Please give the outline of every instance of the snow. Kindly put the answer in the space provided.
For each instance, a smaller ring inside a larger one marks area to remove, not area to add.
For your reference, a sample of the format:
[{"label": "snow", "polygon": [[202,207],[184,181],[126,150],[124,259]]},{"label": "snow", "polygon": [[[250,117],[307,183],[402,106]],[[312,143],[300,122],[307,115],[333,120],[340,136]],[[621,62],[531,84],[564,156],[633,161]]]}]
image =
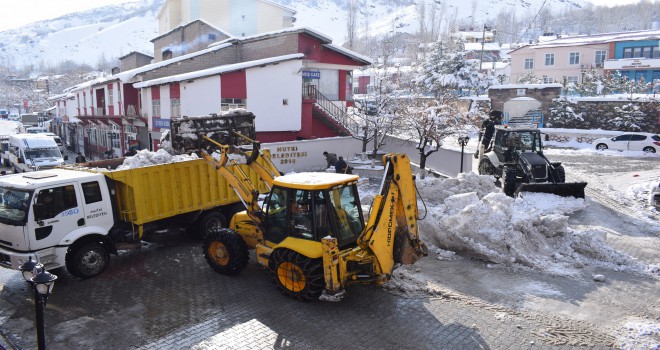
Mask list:
[{"label": "snow", "polygon": [[184,161],[194,160],[199,158],[196,154],[192,153],[189,155],[172,155],[163,149],[159,149],[158,151],[154,152],[145,149],[137,152],[136,156],[126,157],[123,164],[119,166],[116,170],[125,170],[154,165],[172,163]]}]

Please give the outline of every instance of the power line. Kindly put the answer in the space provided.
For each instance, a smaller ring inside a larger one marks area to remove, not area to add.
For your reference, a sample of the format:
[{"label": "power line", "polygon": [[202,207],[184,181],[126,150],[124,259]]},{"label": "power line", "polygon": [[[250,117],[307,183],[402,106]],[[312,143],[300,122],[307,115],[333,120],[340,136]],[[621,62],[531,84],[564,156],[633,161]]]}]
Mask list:
[{"label": "power line", "polygon": [[542,9],[546,3],[547,0],[544,0],[541,6],[535,16],[530,23],[528,27],[525,32],[521,35],[520,39],[517,40],[516,43],[519,43],[523,36],[524,37],[530,29],[532,25],[533,24],[540,13]]}]

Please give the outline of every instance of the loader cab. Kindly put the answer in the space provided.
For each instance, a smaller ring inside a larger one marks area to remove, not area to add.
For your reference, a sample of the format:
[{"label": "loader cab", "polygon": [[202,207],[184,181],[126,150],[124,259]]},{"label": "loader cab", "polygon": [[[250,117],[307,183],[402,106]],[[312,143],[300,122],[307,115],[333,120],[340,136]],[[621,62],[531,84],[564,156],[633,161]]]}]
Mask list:
[{"label": "loader cab", "polygon": [[265,234],[265,239],[272,243],[279,243],[288,237],[299,238],[319,242],[323,237],[330,236],[337,238],[340,248],[347,247],[355,244],[364,227],[364,220],[360,205],[356,183],[358,176],[351,175],[318,173],[317,177],[325,182],[305,185],[296,182],[296,178],[300,178],[299,174],[295,174],[278,177],[271,192],[264,203],[267,216]]},{"label": "loader cab", "polygon": [[542,153],[542,148],[541,135],[539,129],[519,129],[503,127],[496,127],[496,131],[494,139],[494,150],[500,162],[504,163],[513,161],[512,156],[513,151],[516,150],[524,152],[529,152]]}]

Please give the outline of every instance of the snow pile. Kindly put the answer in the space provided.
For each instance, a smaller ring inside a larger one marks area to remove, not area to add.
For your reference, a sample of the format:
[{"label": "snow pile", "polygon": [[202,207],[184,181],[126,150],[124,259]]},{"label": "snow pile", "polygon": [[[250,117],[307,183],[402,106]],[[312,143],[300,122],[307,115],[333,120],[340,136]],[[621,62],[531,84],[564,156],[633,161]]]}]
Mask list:
[{"label": "snow pile", "polygon": [[606,232],[597,229],[581,230],[569,228],[567,216],[586,207],[585,199],[567,198],[545,193],[527,193],[522,197],[513,199],[504,195],[494,186],[492,177],[469,173],[460,175],[457,179],[427,179],[418,183],[419,191],[426,200],[428,217],[419,223],[421,237],[429,244],[464,255],[508,266],[522,266],[558,275],[576,275],[583,266],[601,266],[617,270],[627,270],[640,273],[650,273],[651,269],[636,262],[628,255],[618,252],[605,243]]},{"label": "snow pile", "polygon": [[172,163],[191,160],[200,159],[194,152],[189,155],[172,155],[163,149],[160,149],[156,152],[152,152],[147,149],[138,151],[136,156],[126,157],[123,164],[119,166],[116,170],[124,170],[160,164]]}]

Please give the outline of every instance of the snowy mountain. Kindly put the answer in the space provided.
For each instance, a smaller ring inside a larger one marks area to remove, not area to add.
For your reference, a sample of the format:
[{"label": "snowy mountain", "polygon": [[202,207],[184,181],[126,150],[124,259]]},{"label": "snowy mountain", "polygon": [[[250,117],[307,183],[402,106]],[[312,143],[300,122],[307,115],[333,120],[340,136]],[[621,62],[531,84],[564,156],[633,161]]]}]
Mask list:
[{"label": "snowy mountain", "polygon": [[[37,22],[15,29],[0,32],[0,65],[22,67],[31,65],[35,68],[49,68],[68,60],[80,63],[86,63],[94,67],[97,63],[118,58],[133,51],[137,51],[152,55],[153,47],[151,40],[159,35],[156,16],[164,0],[134,0],[121,5],[108,6],[63,16],[55,19]],[[519,17],[534,16],[542,6],[551,11],[560,11],[570,7],[575,8],[588,4],[583,0],[499,0],[477,1],[454,0],[436,1],[426,0],[430,7],[433,3],[441,12],[445,25],[471,24],[478,27],[503,12],[515,12]],[[420,30],[419,9],[416,4],[419,0],[359,0],[358,35],[382,36],[392,32],[416,33]],[[296,25],[312,28],[333,38],[336,44],[342,44],[346,37],[347,0],[311,0],[305,1],[281,0],[277,2],[297,10]]]}]

